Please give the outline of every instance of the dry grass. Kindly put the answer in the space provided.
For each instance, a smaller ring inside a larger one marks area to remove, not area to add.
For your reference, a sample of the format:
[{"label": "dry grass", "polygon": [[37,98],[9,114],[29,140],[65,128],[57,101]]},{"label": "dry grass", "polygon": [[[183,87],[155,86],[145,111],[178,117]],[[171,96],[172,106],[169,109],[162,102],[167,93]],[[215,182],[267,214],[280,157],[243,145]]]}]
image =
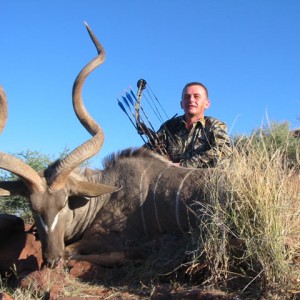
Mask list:
[{"label": "dry grass", "polygon": [[199,228],[194,234],[198,240],[198,247],[191,262],[190,268],[196,268],[198,263],[204,261],[208,271],[206,281],[221,285],[225,285],[229,288],[238,289],[242,295],[256,291],[257,295],[266,294],[288,299],[296,294],[300,295],[300,272],[297,260],[300,254],[300,238],[299,234],[300,224],[300,178],[297,174],[297,166],[291,168],[285,157],[286,149],[282,148],[270,149],[270,145],[264,145],[263,139],[259,146],[250,139],[241,147],[237,146],[230,164],[221,166],[213,171],[206,180],[206,200],[208,204],[198,203],[199,215],[204,215],[199,221]]}]

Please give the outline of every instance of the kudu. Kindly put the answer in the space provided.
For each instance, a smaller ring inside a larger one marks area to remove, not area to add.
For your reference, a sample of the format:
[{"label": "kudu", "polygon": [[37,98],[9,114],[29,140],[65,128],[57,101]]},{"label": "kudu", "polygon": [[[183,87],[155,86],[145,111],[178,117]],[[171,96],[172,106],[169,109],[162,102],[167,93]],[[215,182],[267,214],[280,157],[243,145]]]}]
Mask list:
[{"label": "kudu", "polygon": [[[68,156],[49,166],[43,173],[39,174],[22,161],[8,154],[0,153],[0,167],[17,175],[20,180],[0,182],[0,196],[22,195],[28,198],[42,245],[43,256],[46,263],[53,264],[64,258],[66,252],[76,258],[106,264],[123,262],[126,258],[125,249],[128,242],[145,236],[152,237],[157,234],[166,233],[187,233],[196,220],[192,207],[193,202],[203,200],[203,192],[201,188],[201,181],[208,170],[190,169],[176,166],[166,159],[151,151],[142,148],[124,150],[117,154],[113,154],[104,161],[104,170],[81,169],[78,173],[79,166],[85,161],[97,153],[101,148],[104,138],[102,130],[85,109],[82,99],[82,90],[84,82],[88,75],[105,60],[105,53],[103,48],[87,25],[89,34],[99,54],[81,70],[74,83],[72,96],[75,113],[82,124],[93,137],[72,151]],[[2,90],[0,97],[0,111],[6,111],[6,103],[5,96]],[[1,118],[4,127],[6,115],[4,113]],[[65,245],[70,245],[66,251]]]}]

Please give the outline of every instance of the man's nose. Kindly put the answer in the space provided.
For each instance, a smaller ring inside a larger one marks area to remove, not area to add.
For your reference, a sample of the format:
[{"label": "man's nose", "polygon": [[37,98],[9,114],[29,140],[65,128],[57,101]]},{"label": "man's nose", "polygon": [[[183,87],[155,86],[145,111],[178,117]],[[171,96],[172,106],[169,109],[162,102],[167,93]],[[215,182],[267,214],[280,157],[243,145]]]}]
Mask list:
[{"label": "man's nose", "polygon": [[196,102],[196,97],[195,99],[194,95],[191,95],[189,99],[189,102]]}]

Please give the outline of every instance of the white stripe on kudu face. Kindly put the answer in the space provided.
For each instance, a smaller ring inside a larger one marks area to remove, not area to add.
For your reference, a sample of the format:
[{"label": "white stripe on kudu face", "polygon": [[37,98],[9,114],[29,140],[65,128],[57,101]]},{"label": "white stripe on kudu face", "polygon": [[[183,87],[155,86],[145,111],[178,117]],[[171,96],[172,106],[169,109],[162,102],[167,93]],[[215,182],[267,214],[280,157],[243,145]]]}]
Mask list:
[{"label": "white stripe on kudu face", "polygon": [[58,220],[58,216],[59,212],[55,217],[50,229],[51,232],[53,232],[57,224]]},{"label": "white stripe on kudu face", "polygon": [[[58,221],[58,219],[59,211],[54,218],[54,220],[51,225],[50,228],[50,232],[53,232],[54,231]],[[45,223],[42,217],[40,216],[42,215],[38,215],[40,222],[46,233],[50,233],[49,232],[48,226]]]},{"label": "white stripe on kudu face", "polygon": [[[51,225],[50,226],[50,232],[53,232],[54,231],[56,226],[57,226],[59,214],[62,211],[59,211],[55,216],[53,221]],[[46,233],[50,233],[49,232],[48,226],[45,223],[42,217],[40,216],[42,215],[38,215],[40,222]],[[66,196],[65,200],[65,204],[67,202],[68,198],[68,196]]]}]

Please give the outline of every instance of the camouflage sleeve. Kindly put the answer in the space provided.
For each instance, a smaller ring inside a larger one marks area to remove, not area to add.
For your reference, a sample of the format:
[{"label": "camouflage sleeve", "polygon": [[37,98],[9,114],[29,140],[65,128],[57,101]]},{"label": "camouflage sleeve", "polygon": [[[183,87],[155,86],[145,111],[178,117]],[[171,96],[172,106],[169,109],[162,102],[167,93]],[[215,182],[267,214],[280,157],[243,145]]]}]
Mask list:
[{"label": "camouflage sleeve", "polygon": [[158,143],[164,144],[166,147],[168,136],[170,136],[170,132],[169,134],[168,130],[166,126],[166,123],[163,123],[156,133],[157,135],[157,139]]},{"label": "camouflage sleeve", "polygon": [[232,147],[230,139],[227,133],[227,128],[226,124],[218,120],[214,119],[211,126],[209,130],[209,138],[210,148],[206,151],[198,151],[196,149],[192,157],[184,158],[180,161],[180,165],[187,167],[201,168],[206,167],[214,167],[218,163],[226,158],[230,157],[232,151]]}]

